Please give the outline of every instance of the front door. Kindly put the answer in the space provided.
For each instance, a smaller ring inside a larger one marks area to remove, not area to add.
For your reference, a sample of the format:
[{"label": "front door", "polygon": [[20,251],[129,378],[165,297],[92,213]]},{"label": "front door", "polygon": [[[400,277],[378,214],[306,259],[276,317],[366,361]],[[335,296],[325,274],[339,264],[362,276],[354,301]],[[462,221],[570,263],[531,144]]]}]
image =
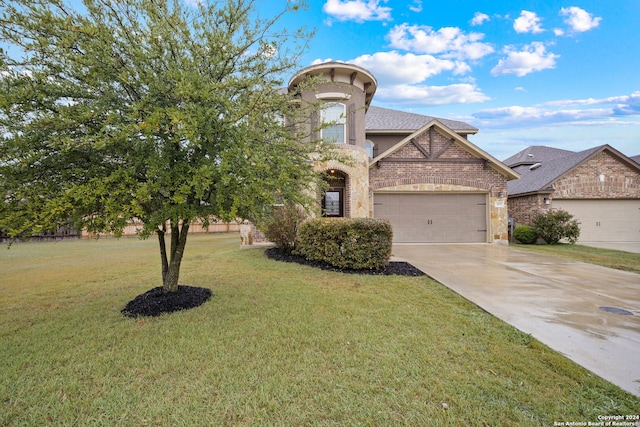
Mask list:
[{"label": "front door", "polygon": [[344,188],[331,188],[325,192],[322,202],[322,208],[323,216],[330,217],[344,217]]}]

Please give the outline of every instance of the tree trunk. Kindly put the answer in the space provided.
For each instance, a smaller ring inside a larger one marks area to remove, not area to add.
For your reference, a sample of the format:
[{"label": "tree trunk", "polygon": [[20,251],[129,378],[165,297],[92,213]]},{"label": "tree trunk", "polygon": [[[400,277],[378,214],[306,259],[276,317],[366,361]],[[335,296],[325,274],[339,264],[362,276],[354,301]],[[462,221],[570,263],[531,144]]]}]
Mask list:
[{"label": "tree trunk", "polygon": [[171,221],[171,244],[169,254],[167,251],[165,239],[166,229],[164,225],[157,232],[159,240],[162,269],[163,293],[176,292],[178,289],[178,282],[181,263],[187,240],[189,225],[190,220],[184,219],[181,226],[179,222]]}]

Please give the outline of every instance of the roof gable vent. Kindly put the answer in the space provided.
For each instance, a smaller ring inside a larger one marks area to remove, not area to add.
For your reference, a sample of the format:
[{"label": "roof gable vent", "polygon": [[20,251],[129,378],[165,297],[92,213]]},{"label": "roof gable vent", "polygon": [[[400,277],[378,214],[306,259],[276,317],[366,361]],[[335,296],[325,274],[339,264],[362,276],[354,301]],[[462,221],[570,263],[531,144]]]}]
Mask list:
[{"label": "roof gable vent", "polygon": [[538,168],[543,164],[541,163],[537,163],[533,164],[533,165],[529,167],[529,170],[534,170]]}]

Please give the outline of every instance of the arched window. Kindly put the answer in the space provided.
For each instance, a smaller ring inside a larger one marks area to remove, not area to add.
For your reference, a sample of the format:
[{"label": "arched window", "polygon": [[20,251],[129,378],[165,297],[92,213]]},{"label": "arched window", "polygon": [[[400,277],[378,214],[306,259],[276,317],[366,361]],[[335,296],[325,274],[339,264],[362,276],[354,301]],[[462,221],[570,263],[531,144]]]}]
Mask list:
[{"label": "arched window", "polygon": [[341,143],[345,143],[345,126],[346,122],[345,105],[340,103],[328,103],[322,111],[322,122],[324,126],[321,132],[322,139],[328,142]]},{"label": "arched window", "polygon": [[375,144],[370,140],[366,140],[365,143],[365,148],[368,156],[371,160],[374,156],[374,150]]}]

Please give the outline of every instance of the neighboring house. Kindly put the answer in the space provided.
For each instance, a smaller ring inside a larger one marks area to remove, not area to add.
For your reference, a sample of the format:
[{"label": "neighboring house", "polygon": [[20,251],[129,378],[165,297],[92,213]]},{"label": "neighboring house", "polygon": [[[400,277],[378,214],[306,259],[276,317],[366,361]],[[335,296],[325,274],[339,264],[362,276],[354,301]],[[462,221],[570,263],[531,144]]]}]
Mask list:
[{"label": "neighboring house", "polygon": [[640,165],[607,144],[579,152],[575,152],[542,146],[532,146],[505,160],[504,163],[520,174],[520,179],[508,182],[509,214],[518,226],[529,224],[538,213],[546,212],[550,209],[560,209],[570,212],[581,224],[580,241],[591,242],[640,242]]},{"label": "neighboring house", "polygon": [[389,219],[393,228],[395,243],[458,242],[508,243],[507,181],[518,178],[517,173],[470,142],[466,136],[477,133],[478,129],[466,123],[370,106],[377,87],[377,80],[369,71],[351,64],[332,62],[312,66],[299,71],[289,82],[288,91],[295,91],[299,83],[307,76],[320,76],[324,81],[314,93],[305,92],[300,95],[302,101],[324,100],[328,105],[310,125],[310,129],[316,128],[317,123],[331,123],[330,127],[310,135],[330,140],[352,158],[348,165],[334,161],[316,165],[319,171],[326,171],[329,187],[321,201],[323,215],[331,217],[372,217]]}]

